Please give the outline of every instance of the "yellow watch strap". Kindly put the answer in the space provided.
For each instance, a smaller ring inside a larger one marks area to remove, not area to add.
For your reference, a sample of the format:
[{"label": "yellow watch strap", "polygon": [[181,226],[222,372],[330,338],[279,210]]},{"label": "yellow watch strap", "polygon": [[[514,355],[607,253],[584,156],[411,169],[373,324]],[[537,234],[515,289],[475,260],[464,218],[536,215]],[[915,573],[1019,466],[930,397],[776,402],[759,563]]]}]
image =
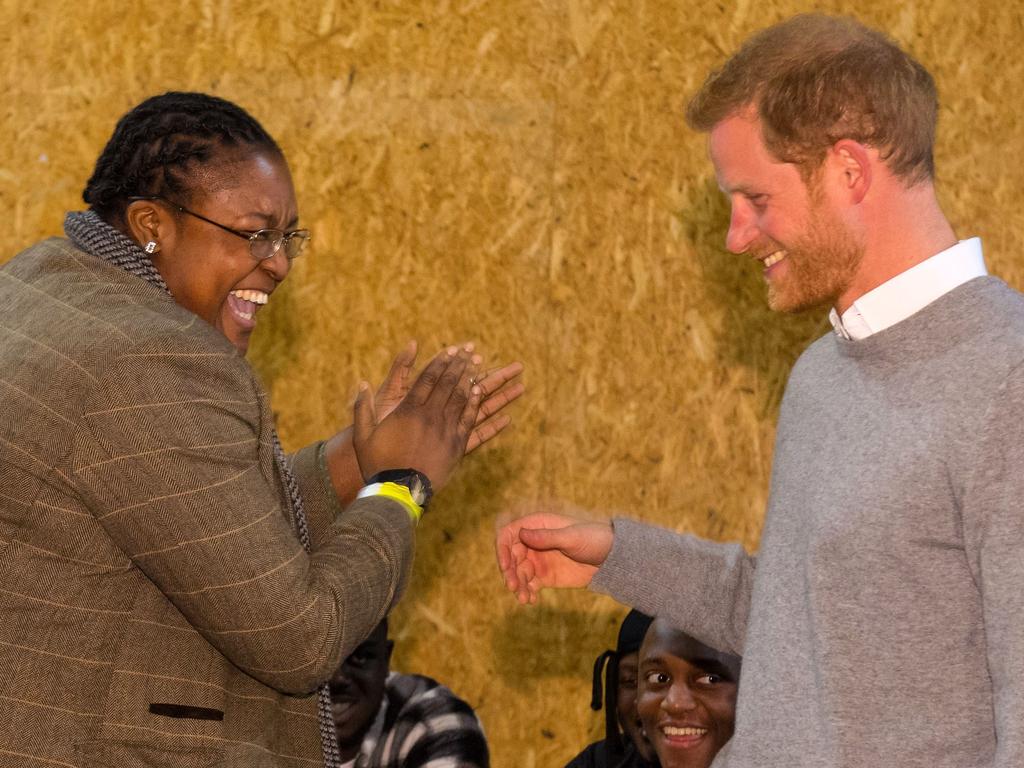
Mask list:
[{"label": "yellow watch strap", "polygon": [[404,506],[414,523],[418,523],[424,511],[414,500],[409,489],[403,485],[391,482],[377,483],[366,486],[358,493],[357,498],[363,498],[375,496],[382,496],[396,501]]}]

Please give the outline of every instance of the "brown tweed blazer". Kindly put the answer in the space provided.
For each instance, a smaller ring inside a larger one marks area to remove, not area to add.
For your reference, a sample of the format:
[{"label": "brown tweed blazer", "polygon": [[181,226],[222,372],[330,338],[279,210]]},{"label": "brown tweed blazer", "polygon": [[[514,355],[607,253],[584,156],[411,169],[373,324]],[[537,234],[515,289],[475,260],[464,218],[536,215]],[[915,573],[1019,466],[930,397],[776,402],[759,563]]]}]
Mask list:
[{"label": "brown tweed blazer", "polygon": [[292,462],[303,494],[313,541],[313,555],[306,555],[297,538],[290,501],[275,468],[272,443],[273,417],[266,395],[248,364],[221,334],[152,285],[74,248],[62,238],[36,244],[0,268],[0,766],[106,767],[307,766],[322,764],[314,690],[379,621],[403,590],[412,553],[412,524],[402,506],[381,497],[358,501],[341,514],[316,444],[297,453]]}]

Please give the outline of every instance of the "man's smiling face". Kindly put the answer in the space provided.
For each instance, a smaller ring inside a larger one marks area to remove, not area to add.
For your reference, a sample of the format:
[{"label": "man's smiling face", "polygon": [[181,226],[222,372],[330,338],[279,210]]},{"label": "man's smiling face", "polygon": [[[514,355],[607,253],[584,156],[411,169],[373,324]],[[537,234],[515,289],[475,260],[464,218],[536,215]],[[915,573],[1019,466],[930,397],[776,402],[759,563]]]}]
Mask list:
[{"label": "man's smiling face", "polygon": [[353,651],[329,681],[333,719],[343,760],[351,759],[357,754],[367,731],[374,721],[384,695],[389,666],[392,644],[387,638],[387,622],[381,622],[367,640]]},{"label": "man's smiling face", "polygon": [[716,651],[675,629],[662,619],[656,619],[648,630],[640,651],[637,709],[643,727],[656,752],[662,768],[708,768],[718,752],[733,735],[740,669],[740,658]]},{"label": "man's smiling face", "polygon": [[730,201],[731,214],[726,246],[733,253],[747,255],[761,263],[768,288],[769,306],[775,311],[792,312],[835,303],[853,281],[863,257],[863,246],[848,230],[821,184],[814,180],[808,186],[796,165],[777,160],[765,146],[760,119],[749,110],[731,116],[718,123],[710,133],[709,148],[719,185]]}]

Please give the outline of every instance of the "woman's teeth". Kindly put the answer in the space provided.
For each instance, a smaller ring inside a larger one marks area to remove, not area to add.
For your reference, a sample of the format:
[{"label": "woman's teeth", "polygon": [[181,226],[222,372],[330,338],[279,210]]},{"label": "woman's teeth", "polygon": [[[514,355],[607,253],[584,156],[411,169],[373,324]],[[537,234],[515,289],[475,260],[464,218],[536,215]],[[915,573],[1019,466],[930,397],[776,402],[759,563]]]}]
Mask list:
[{"label": "woman's teeth", "polygon": [[269,299],[269,295],[261,291],[248,289],[230,291],[230,300],[231,309],[238,317],[246,321],[251,321],[259,307],[266,304]]},{"label": "woman's teeth", "polygon": [[244,289],[246,290],[237,290],[231,291],[231,294],[242,300],[261,305],[265,305],[269,299],[269,295],[264,292],[256,290]]}]

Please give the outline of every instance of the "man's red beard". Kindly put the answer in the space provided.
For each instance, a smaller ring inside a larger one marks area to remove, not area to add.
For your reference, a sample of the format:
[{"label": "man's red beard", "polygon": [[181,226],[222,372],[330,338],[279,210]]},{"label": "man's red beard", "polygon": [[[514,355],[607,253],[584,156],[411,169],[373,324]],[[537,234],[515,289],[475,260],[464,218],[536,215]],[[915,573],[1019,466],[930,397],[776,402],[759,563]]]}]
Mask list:
[{"label": "man's red beard", "polygon": [[851,284],[863,258],[864,247],[812,189],[811,194],[812,205],[808,215],[807,231],[803,235],[787,244],[766,241],[751,249],[757,253],[771,253],[781,249],[785,254],[779,274],[768,280],[768,303],[772,310],[790,313],[823,306],[832,306]]}]

